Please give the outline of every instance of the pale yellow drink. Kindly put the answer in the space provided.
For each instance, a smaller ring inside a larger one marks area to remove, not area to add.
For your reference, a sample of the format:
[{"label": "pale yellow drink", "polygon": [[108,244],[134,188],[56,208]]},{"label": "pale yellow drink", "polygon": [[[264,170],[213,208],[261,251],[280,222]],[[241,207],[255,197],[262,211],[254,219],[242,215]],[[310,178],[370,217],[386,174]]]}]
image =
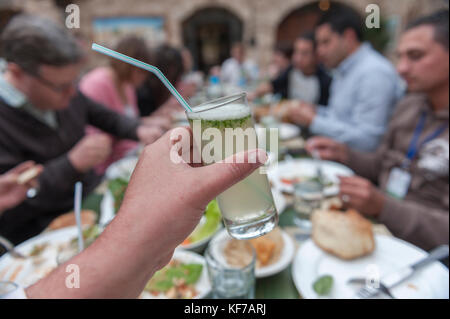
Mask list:
[{"label": "pale yellow drink", "polygon": [[[257,148],[257,140],[252,118],[244,93],[208,102],[194,108],[192,112],[187,113],[192,127],[196,144],[199,148],[204,163],[216,162],[244,150]],[[278,221],[278,215],[276,211],[269,183],[266,175],[257,170],[244,180],[236,184],[218,196],[217,200],[223,216],[226,227],[231,236],[238,239],[245,239],[254,238],[265,234],[273,229]],[[199,124],[201,128],[199,133]]]}]

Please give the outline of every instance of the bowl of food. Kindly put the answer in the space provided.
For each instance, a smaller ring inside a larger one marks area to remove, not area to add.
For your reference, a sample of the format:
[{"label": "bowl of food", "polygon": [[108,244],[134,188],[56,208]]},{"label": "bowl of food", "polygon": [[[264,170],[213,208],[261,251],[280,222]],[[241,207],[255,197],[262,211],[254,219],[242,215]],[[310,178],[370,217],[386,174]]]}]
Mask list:
[{"label": "bowl of food", "polygon": [[232,266],[236,266],[240,267],[249,257],[249,253],[244,242],[248,241],[252,245],[256,252],[255,275],[256,278],[262,278],[274,275],[286,269],[293,260],[295,252],[295,246],[293,241],[288,234],[277,227],[269,233],[263,236],[245,241],[232,238],[225,229],[221,231],[211,240],[222,242],[223,246],[222,254],[228,264]]},{"label": "bowl of food", "polygon": [[216,200],[212,200],[207,206],[204,214],[201,219],[199,223],[194,230],[183,242],[180,246],[181,248],[199,253],[202,253],[205,249],[208,243],[215,234],[222,228],[221,215],[220,209]]}]

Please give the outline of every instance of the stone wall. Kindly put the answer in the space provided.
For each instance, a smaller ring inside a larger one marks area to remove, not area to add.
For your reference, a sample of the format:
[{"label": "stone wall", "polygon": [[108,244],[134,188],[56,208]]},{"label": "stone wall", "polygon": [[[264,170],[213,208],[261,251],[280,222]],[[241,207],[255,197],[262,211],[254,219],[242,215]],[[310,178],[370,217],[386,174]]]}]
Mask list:
[{"label": "stone wall", "polygon": [[[271,50],[275,42],[277,28],[286,16],[294,10],[315,1],[305,0],[178,0],[74,0],[73,2],[80,6],[81,16],[81,28],[77,31],[85,36],[88,40],[92,39],[92,22],[95,17],[134,16],[162,16],[165,20],[165,31],[167,35],[167,40],[171,45],[182,46],[182,22],[200,9],[214,7],[225,8],[242,20],[244,25],[243,36],[244,41],[254,37],[256,45],[249,50],[249,54],[262,65],[266,65],[271,57]],[[372,2],[380,6],[382,15],[389,16],[398,16],[400,20],[399,32],[407,21],[419,15],[425,14],[444,6],[444,1],[440,0],[337,0],[359,9],[361,13],[365,13],[365,7]],[[53,0],[13,0],[16,6],[21,6],[27,12],[49,16],[53,19],[64,21],[64,12],[54,4]]]}]

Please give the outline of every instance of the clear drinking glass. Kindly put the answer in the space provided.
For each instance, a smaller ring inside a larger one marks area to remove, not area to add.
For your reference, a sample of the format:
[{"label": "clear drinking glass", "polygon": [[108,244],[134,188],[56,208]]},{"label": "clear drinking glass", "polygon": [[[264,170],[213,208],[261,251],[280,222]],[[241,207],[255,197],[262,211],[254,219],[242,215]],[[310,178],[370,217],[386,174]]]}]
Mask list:
[{"label": "clear drinking glass", "polygon": [[[203,163],[207,165],[219,161],[239,152],[250,149],[258,148],[257,136],[249,106],[247,102],[245,92],[207,102],[193,108],[191,112],[186,113],[193,131],[195,145]],[[278,224],[278,217],[267,176],[258,169],[246,178],[228,189],[218,196],[217,200],[222,213],[225,225],[230,235],[237,239],[247,239],[261,236],[271,231]]]},{"label": "clear drinking glass", "polygon": [[312,180],[306,180],[301,182],[294,185],[294,207],[296,214],[293,222],[302,229],[309,230],[311,227],[310,217],[313,211],[320,208],[323,198],[323,191],[324,187],[320,181]]},{"label": "clear drinking glass", "polygon": [[212,297],[216,299],[254,299],[255,283],[255,270],[256,254],[254,248],[249,242],[245,242],[246,248],[251,253],[248,259],[243,258],[241,267],[229,265],[224,255],[224,248],[227,241],[219,240],[212,240],[209,245],[205,253],[205,256],[208,272],[212,287]]}]

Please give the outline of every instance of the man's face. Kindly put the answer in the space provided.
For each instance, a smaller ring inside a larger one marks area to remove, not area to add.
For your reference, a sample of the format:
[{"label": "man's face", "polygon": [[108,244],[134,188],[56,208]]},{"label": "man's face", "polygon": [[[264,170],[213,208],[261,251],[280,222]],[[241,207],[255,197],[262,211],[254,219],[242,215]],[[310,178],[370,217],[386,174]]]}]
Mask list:
[{"label": "man's face", "polygon": [[306,39],[297,39],[294,44],[294,52],[292,57],[292,61],[295,68],[300,70],[303,73],[307,75],[314,73],[316,68],[316,59],[315,55],[313,42]]},{"label": "man's face", "polygon": [[400,40],[397,52],[398,59],[397,66],[397,70],[407,83],[409,92],[428,92],[439,86],[448,85],[449,77],[449,52],[440,44],[434,40],[434,30],[432,26],[423,25],[409,30],[404,33]]},{"label": "man's face", "polygon": [[243,47],[239,46],[236,46],[232,48],[232,52],[231,53],[232,57],[236,59],[239,63],[243,63],[245,58],[245,51]]},{"label": "man's face", "polygon": [[59,110],[68,107],[71,98],[75,95],[76,89],[76,81],[78,78],[80,72],[81,64],[72,64],[66,66],[58,67],[46,65],[40,66],[38,73],[38,75],[27,75],[27,86],[25,94],[32,104],[36,107],[42,110]]},{"label": "man's face", "polygon": [[335,68],[345,59],[347,55],[347,51],[345,37],[336,32],[332,30],[329,24],[325,24],[318,27],[315,34],[316,38],[317,54],[319,61],[323,63],[327,68],[331,69]]}]

